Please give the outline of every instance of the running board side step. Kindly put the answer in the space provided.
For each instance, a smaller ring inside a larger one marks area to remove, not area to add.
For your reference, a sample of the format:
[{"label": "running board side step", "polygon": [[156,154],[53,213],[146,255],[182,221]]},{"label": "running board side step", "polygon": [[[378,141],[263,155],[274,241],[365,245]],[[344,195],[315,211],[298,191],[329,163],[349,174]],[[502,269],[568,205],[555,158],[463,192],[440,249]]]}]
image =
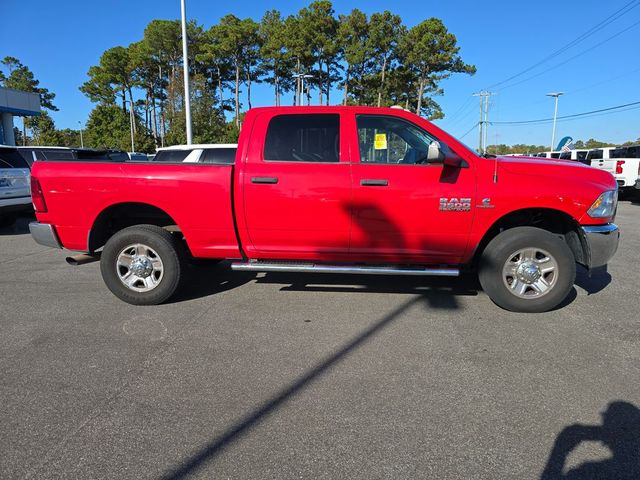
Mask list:
[{"label": "running board side step", "polygon": [[235,262],[231,264],[231,269],[237,271],[270,272],[319,273],[354,274],[395,275],[424,276],[437,276],[456,277],[460,275],[460,270],[457,268],[437,268],[390,266],[371,266],[316,264],[312,263],[291,263],[283,262],[279,263],[255,262]]}]

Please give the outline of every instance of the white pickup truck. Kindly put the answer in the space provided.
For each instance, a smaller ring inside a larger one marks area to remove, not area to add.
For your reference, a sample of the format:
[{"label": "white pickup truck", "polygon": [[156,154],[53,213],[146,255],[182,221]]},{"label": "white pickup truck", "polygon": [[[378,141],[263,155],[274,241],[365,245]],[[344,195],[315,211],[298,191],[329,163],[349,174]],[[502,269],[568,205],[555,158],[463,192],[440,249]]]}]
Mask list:
[{"label": "white pickup truck", "polygon": [[588,155],[587,159],[592,167],[604,170],[610,172],[616,179],[621,194],[627,194],[632,192],[640,175],[640,145],[631,145],[633,146],[611,147],[591,150]]},{"label": "white pickup truck", "polygon": [[32,211],[30,188],[30,170],[26,162],[16,148],[0,146],[0,228],[12,225],[15,221],[18,214]]}]

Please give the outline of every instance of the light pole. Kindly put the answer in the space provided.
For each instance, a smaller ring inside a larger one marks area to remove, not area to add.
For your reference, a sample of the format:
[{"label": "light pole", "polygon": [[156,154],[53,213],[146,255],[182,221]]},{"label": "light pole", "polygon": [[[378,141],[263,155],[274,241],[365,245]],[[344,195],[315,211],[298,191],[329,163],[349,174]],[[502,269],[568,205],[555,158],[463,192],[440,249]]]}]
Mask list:
[{"label": "light pole", "polygon": [[192,145],[192,130],[191,119],[190,96],[189,80],[188,61],[187,31],[186,18],[186,0],[181,0],[181,13],[182,35],[183,59],[184,89],[184,102],[186,122],[186,129],[187,145]]},{"label": "light pole", "polygon": [[84,148],[83,139],[83,132],[82,125],[80,121],[78,121],[80,132],[81,148]]},{"label": "light pole", "polygon": [[559,96],[563,95],[564,92],[554,92],[546,94],[546,96],[555,97],[555,104],[553,121],[552,134],[551,146],[550,151],[553,151],[555,140],[556,122],[558,106],[558,100]]},{"label": "light pole", "polygon": [[[314,78],[314,75],[299,73],[295,73],[292,77],[299,79],[301,83],[301,86],[298,99],[297,105],[304,105],[303,97],[307,94],[307,105],[310,104],[308,92],[305,93],[305,84],[304,80]],[[307,89],[308,91],[308,84]]]},{"label": "light pole", "polygon": [[[310,89],[309,82],[307,82],[307,106],[311,105],[310,104]],[[303,77],[303,91],[304,89],[304,79],[308,79],[307,80],[314,78],[313,75],[307,74],[306,73]]]},{"label": "light pole", "polygon": [[133,103],[128,100],[125,100],[125,105],[128,103],[130,107],[129,109],[130,115],[130,125],[131,145],[131,153],[135,152],[134,135],[134,118],[133,107]]}]

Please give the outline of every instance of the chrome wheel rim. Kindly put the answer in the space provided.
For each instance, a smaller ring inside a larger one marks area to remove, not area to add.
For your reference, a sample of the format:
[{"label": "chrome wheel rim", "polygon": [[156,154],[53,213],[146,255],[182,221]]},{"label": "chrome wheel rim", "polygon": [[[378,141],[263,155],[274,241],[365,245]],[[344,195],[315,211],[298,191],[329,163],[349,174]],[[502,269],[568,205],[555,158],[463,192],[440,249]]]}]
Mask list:
[{"label": "chrome wheel rim", "polygon": [[548,294],[556,285],[559,273],[559,267],[555,258],[548,252],[540,248],[530,247],[518,250],[509,256],[502,269],[502,276],[504,284],[513,295],[525,299],[536,299]]},{"label": "chrome wheel rim", "polygon": [[116,271],[121,282],[129,289],[138,292],[147,292],[156,288],[162,280],[164,270],[162,260],[155,250],[144,244],[137,243],[126,246],[119,254],[116,259]]}]

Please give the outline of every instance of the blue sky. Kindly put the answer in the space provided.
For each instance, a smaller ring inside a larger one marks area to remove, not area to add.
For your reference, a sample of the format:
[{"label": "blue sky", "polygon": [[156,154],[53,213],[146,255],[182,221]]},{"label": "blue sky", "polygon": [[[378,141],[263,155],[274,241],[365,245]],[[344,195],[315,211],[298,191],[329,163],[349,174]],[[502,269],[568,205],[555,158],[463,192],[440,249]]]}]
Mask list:
[{"label": "blue sky", "polygon": [[[475,76],[455,75],[442,83],[444,96],[437,98],[447,117],[437,124],[452,133],[474,147],[477,143],[477,130],[472,130],[478,116],[478,101],[471,93],[500,82],[528,68],[570,42],[627,4],[629,0],[606,2],[568,0],[558,1],[515,2],[502,0],[482,3],[475,1],[358,1],[333,1],[337,14],[358,8],[368,13],[388,9],[400,15],[408,27],[432,16],[441,18],[449,30],[457,36],[463,60],[476,65],[478,72]],[[0,57],[15,56],[32,69],[42,85],[56,93],[55,103],[61,110],[52,114],[58,127],[78,128],[78,121],[84,123],[93,104],[77,89],[86,79],[86,73],[105,49],[140,40],[146,24],[154,18],[177,19],[180,14],[180,0],[111,0],[107,2],[87,1],[2,0],[0,7],[3,19],[0,35]],[[553,101],[544,94],[553,91],[567,92],[560,98],[558,115],[566,115],[640,101],[640,10],[638,6],[558,56],[510,82],[498,86],[490,107],[489,121],[505,121],[547,118],[553,115]],[[640,138],[640,109],[559,123],[556,138],[568,135],[585,140],[591,137],[616,142]],[[275,8],[288,15],[307,5],[307,1],[274,1],[269,3],[250,0],[235,3],[206,0],[187,0],[187,15],[207,28],[229,13],[258,20],[266,9]],[[489,127],[489,143],[523,143],[550,144],[551,125],[496,125]],[[272,104],[272,94],[269,86],[258,86],[251,97],[255,106]]]}]

